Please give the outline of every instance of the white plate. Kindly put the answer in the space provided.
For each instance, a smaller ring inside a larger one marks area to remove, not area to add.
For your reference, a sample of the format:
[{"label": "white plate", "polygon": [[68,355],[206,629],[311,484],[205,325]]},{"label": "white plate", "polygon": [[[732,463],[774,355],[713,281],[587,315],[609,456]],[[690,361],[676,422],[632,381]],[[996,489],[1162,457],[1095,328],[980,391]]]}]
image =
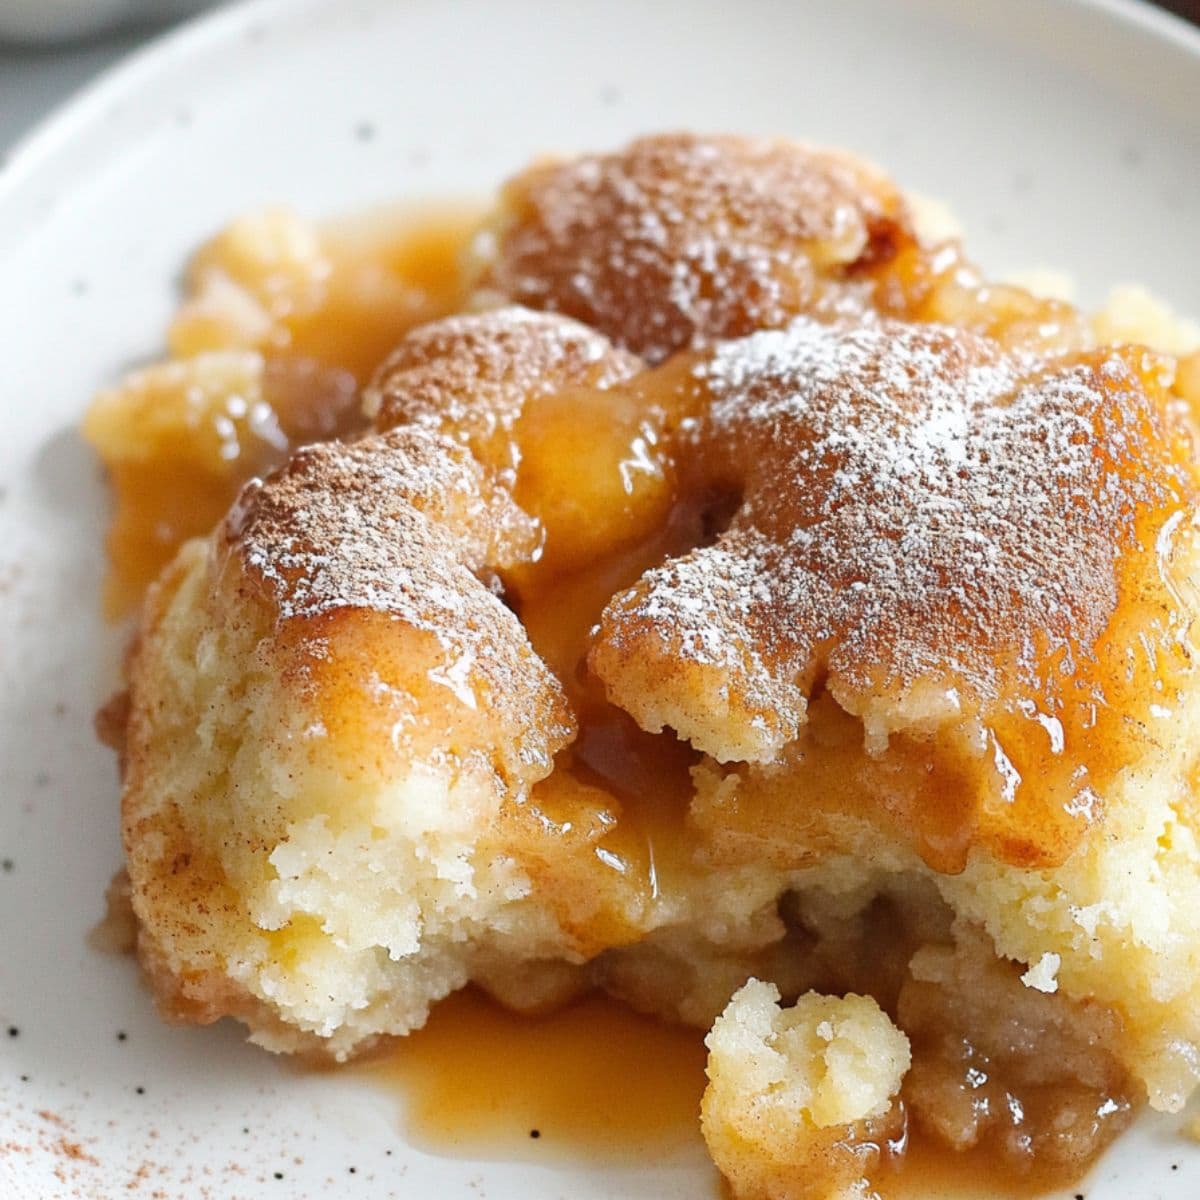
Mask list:
[{"label": "white plate", "polygon": [[[640,131],[669,127],[791,133],[856,148],[886,165],[908,186],[949,200],[965,221],[974,253],[995,271],[1047,264],[1071,270],[1092,299],[1119,280],[1141,280],[1185,310],[1200,314],[1200,35],[1167,18],[1120,2],[845,0],[799,4],[753,0],[438,3],[434,0],[270,0],[222,12],[158,43],[68,106],[0,170],[0,484],[0,1067],[0,1198],[386,1197],[485,1196],[491,1200],[708,1195],[711,1177],[699,1161],[602,1171],[430,1158],[403,1145],[391,1100],[346,1077],[300,1075],[243,1043],[236,1028],[174,1030],[159,1023],[130,963],[92,953],[83,941],[118,859],[114,763],[91,735],[91,712],[114,684],[119,638],[96,617],[105,499],[98,471],[73,429],[93,389],[159,346],[181,260],[195,242],[241,209],[278,199],[321,215],[392,197],[484,192],[537,150],[611,146]],[[1090,1200],[1192,1200],[1200,1189],[1200,1150],[1177,1138],[1179,1120],[1148,1122],[1119,1145],[1082,1189]]]}]

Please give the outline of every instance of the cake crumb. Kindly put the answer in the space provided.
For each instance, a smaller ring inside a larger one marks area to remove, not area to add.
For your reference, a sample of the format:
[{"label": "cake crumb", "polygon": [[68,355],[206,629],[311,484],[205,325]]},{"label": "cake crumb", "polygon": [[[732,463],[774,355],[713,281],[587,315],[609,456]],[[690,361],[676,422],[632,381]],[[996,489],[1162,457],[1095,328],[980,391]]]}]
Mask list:
[{"label": "cake crumb", "polygon": [[1021,980],[1026,986],[1048,994],[1055,993],[1058,989],[1057,973],[1061,964],[1061,959],[1059,955],[1047,952],[1021,976]]}]

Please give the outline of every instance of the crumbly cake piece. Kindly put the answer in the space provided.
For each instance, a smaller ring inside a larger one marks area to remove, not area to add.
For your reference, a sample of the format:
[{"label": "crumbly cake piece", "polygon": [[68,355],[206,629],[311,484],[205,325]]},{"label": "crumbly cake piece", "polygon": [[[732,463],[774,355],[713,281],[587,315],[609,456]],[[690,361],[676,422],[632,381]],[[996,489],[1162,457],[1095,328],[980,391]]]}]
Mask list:
[{"label": "crumbly cake piece", "polygon": [[[527,890],[519,871],[482,838],[501,804],[549,772],[553,754],[571,735],[574,723],[557,682],[532,650],[516,618],[478,576],[530,551],[531,524],[458,445],[418,430],[401,430],[348,446],[332,444],[300,450],[280,474],[249,487],[210,543],[192,542],[152,590],[132,666],[123,826],[141,956],[170,1015],[204,1021],[230,1013],[248,1018],[261,1042],[281,1050],[317,1045],[342,1054],[382,1031],[398,1032],[423,1023],[430,1002],[465,982],[469,971],[458,951],[480,926]],[[534,956],[543,937],[537,927],[517,932],[518,953]]]},{"label": "crumbly cake piece", "polygon": [[[487,280],[546,312],[509,304],[414,330],[365,391],[375,430],[354,443],[301,449],[281,471],[249,486],[213,536],[186,548],[151,591],[131,662],[123,825],[142,957],[166,1012],[185,1021],[238,1016],[264,1046],[345,1056],[421,1024],[435,999],[471,979],[513,1006],[537,1010],[593,985],[676,1020],[709,1026],[749,978],[715,1030],[705,1134],[739,1196],[808,1194],[802,1163],[823,1162],[826,1190],[859,1188],[874,1122],[915,1122],[949,1147],[987,1146],[1016,1172],[1032,1153],[1068,1175],[1095,1157],[1142,1101],[1177,1111],[1200,1075],[1200,867],[1194,803],[1200,700],[1195,658],[1198,359],[1098,342],[1093,324],[1065,303],[978,284],[958,253],[917,242],[892,187],[873,171],[781,142],[665,137],[574,166],[536,168],[510,190]],[[688,279],[709,262],[670,240],[645,257],[620,198],[651,178],[654,205],[678,204],[678,228],[751,243],[801,282],[789,298],[757,276],[721,275],[731,304],[681,309],[659,252],[679,254]],[[728,1052],[783,1037],[789,1092],[757,1094]],[[562,300],[562,255],[577,245],[604,304],[578,313]],[[842,1013],[849,1047],[883,1048],[874,1092],[854,1088],[859,1058],[824,1054]],[[571,214],[554,246],[512,222],[521,190],[553,198],[528,228]],[[983,1070],[991,1097],[1018,1120],[996,1123],[961,1103]],[[769,188],[784,180],[806,204],[781,224]],[[828,1068],[831,1091],[854,1099],[831,1116],[813,1099]],[[807,998],[780,1016],[777,995]]]},{"label": "crumbly cake piece", "polygon": [[753,979],[737,991],[707,1037],[709,1083],[702,1102],[701,1123],[710,1153],[738,1197],[748,1200],[865,1200],[872,1194],[864,1177],[890,1139],[902,1137],[905,1123],[897,1097],[911,1058],[907,1040],[872,998],[850,994],[839,998],[808,992],[787,1009],[779,1008],[780,994],[776,986]]}]

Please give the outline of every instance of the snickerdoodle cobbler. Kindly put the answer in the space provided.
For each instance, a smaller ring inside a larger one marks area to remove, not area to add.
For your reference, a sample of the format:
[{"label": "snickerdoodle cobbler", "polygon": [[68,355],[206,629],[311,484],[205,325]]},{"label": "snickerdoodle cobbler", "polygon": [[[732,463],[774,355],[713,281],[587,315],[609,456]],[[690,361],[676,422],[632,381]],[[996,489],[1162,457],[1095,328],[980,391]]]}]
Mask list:
[{"label": "snickerdoodle cobbler", "polygon": [[104,715],[123,768],[122,827],[140,960],[166,1017],[190,1022],[236,1017],[265,1048],[348,1059],[384,1037],[418,1029],[439,999],[471,982],[517,1010],[546,1010],[592,988],[708,1032],[709,1083],[699,1120],[714,1160],[742,1200],[872,1196],[916,1129],[956,1152],[986,1145],[1005,1171],[1079,1174],[1143,1105],[1176,1112],[1200,1081],[1200,680],[1196,665],[1199,356],[1195,331],[1131,291],[1098,315],[980,276],[954,238],[923,227],[896,184],[856,157],[785,141],[667,134],[609,153],[535,163],[505,186],[494,210],[468,237],[464,218],[380,241],[275,211],[240,220],[196,256],[165,360],[100,396],[85,423],[117,491],[110,607],[141,606],[124,694]]}]

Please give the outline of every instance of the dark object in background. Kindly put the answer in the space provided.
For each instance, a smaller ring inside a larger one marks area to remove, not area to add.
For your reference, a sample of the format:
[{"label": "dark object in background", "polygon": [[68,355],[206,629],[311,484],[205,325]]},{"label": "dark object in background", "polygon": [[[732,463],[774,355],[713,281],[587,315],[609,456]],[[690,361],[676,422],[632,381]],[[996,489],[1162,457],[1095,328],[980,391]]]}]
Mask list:
[{"label": "dark object in background", "polygon": [[1200,25],[1200,0],[1159,0],[1160,6]]}]

